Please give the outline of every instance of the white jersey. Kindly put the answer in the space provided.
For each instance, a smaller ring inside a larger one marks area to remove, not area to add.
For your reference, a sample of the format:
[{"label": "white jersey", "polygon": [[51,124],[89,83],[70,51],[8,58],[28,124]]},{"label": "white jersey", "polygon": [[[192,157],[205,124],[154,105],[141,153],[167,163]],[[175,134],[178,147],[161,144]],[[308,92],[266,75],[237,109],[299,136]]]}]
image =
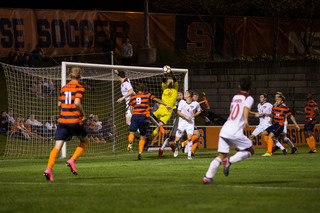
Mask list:
[{"label": "white jersey", "polygon": [[[259,103],[258,106],[258,113],[261,114],[268,114],[270,115],[272,112],[273,105],[268,102],[267,102],[263,104]],[[272,123],[272,118],[269,116],[264,116],[266,117],[260,117],[259,120],[259,125],[266,126],[270,126]]]},{"label": "white jersey", "polygon": [[[200,111],[201,109],[199,103],[195,101],[190,102],[192,103],[188,103],[184,100],[179,101],[178,110],[179,111],[183,114],[187,116],[192,117],[192,115],[196,112]],[[194,125],[194,118],[190,119],[192,120],[187,120],[183,117],[179,117],[179,122],[186,123]]]},{"label": "white jersey", "polygon": [[230,114],[227,121],[224,124],[220,132],[220,136],[227,138],[229,138],[236,135],[240,136],[243,135],[244,115],[243,116],[244,108],[245,107],[251,109],[252,106],[254,102],[254,99],[250,96],[246,94],[238,94],[233,97],[230,108]]},{"label": "white jersey", "polygon": [[[122,96],[123,96],[127,95],[130,89],[133,89],[131,84],[130,79],[126,78],[122,84],[121,82],[121,90]],[[125,99],[126,101],[127,109],[128,107],[128,106],[131,96],[130,96]],[[135,94],[134,92],[133,94]]]}]

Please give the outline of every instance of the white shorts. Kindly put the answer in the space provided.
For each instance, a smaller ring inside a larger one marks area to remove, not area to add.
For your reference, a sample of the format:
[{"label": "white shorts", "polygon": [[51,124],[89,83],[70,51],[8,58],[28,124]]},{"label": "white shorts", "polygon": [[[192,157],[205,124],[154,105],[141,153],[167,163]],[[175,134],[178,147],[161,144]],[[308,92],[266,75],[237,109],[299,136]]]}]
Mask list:
[{"label": "white shorts", "polygon": [[130,109],[131,108],[127,109],[125,113],[125,117],[132,117],[132,113],[131,113]]},{"label": "white shorts", "polygon": [[239,136],[230,138],[224,138],[220,136],[219,135],[218,152],[221,153],[229,153],[230,149],[234,146],[238,148],[240,150],[245,150],[252,147],[252,142],[249,138],[244,135],[243,136]]},{"label": "white shorts", "polygon": [[266,126],[268,125],[258,125],[252,133],[252,135],[257,136],[265,130],[270,126],[272,125]]},{"label": "white shorts", "polygon": [[193,135],[194,129],[194,124],[190,124],[183,122],[179,122],[178,127],[176,133],[176,137],[182,137],[182,136],[184,132],[185,130],[187,134],[189,134]]}]

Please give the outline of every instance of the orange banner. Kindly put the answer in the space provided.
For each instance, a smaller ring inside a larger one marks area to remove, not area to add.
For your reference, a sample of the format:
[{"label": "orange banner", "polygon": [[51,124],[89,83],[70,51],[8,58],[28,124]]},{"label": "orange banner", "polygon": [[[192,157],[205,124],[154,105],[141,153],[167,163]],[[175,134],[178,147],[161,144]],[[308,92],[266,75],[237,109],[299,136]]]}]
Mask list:
[{"label": "orange banner", "polygon": [[[127,36],[129,36],[134,49],[143,48],[144,36],[144,17],[143,13],[118,12],[94,11],[51,10],[12,9],[0,9],[0,57],[7,57],[15,48],[19,48],[23,52],[30,52],[35,49],[36,45],[39,44],[47,55],[52,56],[57,56],[70,55],[82,53],[102,53],[101,46],[109,33],[116,46],[115,52],[120,53],[123,39]],[[174,47],[175,23],[175,15],[162,14],[150,14],[150,38],[151,46],[156,47],[166,47],[173,51]]]}]

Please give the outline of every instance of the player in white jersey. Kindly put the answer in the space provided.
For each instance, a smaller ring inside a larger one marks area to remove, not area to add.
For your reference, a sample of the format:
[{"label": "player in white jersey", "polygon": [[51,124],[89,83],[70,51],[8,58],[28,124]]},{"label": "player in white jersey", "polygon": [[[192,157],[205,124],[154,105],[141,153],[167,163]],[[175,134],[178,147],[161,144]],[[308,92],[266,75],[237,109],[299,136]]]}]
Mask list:
[{"label": "player in white jersey", "polygon": [[266,129],[270,126],[272,125],[272,118],[265,115],[269,115],[272,113],[272,109],[273,105],[271,103],[267,102],[267,94],[263,93],[264,94],[260,94],[259,99],[260,102],[257,107],[258,107],[258,111],[259,112],[255,113],[255,117],[259,117],[259,124],[252,133],[252,134],[249,138],[252,140]]},{"label": "player in white jersey", "polygon": [[[254,102],[253,98],[249,96],[249,92],[251,84],[250,77],[245,77],[240,80],[240,86],[241,92],[233,97],[230,108],[230,114],[227,121],[224,124],[221,130],[219,135],[218,150],[218,156],[211,162],[206,174],[203,179],[203,183],[208,184],[214,184],[213,178],[217,170],[222,162],[224,166],[224,173],[226,177],[229,173],[229,168],[231,164],[236,163],[250,157],[254,154],[254,150],[252,145],[252,141],[244,135],[243,128],[247,128],[249,126],[248,119],[250,112],[250,110]],[[228,154],[230,150],[233,146],[237,147],[239,151],[235,154],[228,159]]]},{"label": "player in white jersey", "polygon": [[[194,130],[194,124],[195,117],[201,113],[201,108],[198,102],[192,100],[193,93],[191,90],[187,90],[184,94],[184,96],[185,100],[180,100],[178,108],[177,113],[179,116],[179,121],[177,130],[176,134],[175,143],[177,144],[182,136],[182,134],[186,131],[187,135],[188,145],[188,159],[192,159],[191,154],[192,147],[193,143],[192,141],[192,137]],[[174,157],[178,157],[178,149],[176,149],[174,153]]]},{"label": "player in white jersey", "polygon": [[[126,78],[125,72],[123,71],[114,70],[115,74],[119,75],[118,76],[118,78],[121,83],[121,92],[123,97],[119,98],[116,102],[120,103],[124,100],[125,100],[126,106],[126,113],[125,111],[126,123],[129,127],[131,123],[131,119],[132,115],[129,107],[129,103],[131,96],[135,94],[133,89],[129,78]],[[132,144],[128,144],[128,151],[132,150]]]}]

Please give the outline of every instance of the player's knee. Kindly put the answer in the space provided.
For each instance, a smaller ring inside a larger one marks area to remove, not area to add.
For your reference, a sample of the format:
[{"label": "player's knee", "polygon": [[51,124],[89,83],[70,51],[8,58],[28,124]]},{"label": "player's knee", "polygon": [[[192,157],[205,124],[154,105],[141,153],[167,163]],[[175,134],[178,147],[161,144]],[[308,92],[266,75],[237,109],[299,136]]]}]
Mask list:
[{"label": "player's knee", "polygon": [[83,148],[85,151],[86,147],[87,149],[88,143],[87,141],[82,141],[79,146]]}]

